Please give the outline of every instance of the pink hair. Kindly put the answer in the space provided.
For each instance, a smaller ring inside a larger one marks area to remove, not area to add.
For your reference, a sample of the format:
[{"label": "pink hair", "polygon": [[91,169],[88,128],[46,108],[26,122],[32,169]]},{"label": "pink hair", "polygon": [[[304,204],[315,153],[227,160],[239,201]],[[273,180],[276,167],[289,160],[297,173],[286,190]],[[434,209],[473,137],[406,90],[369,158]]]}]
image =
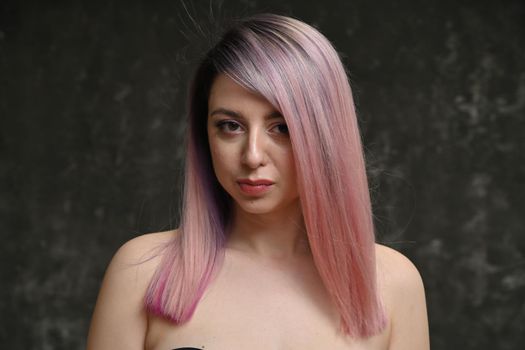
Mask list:
[{"label": "pink hair", "polygon": [[263,14],[243,20],[225,34],[220,42],[210,51],[197,71],[190,94],[190,128],[181,232],[168,246],[146,295],[146,306],[148,311],[180,323],[188,321],[215,272],[221,265],[229,218],[230,198],[219,185],[213,173],[206,132],[207,100],[214,77],[220,73],[226,74],[243,86],[265,97],[284,117],[287,123],[296,163],[298,187],[305,225],[315,265],[324,284],[341,316],[341,328],[344,333],[356,337],[368,337],[380,332],[386,325],[385,314],[377,292],[375,264],[374,231],[369,192],[362,146],[350,86],[343,66],[336,51],[325,37],[311,26],[294,19],[277,15]]}]

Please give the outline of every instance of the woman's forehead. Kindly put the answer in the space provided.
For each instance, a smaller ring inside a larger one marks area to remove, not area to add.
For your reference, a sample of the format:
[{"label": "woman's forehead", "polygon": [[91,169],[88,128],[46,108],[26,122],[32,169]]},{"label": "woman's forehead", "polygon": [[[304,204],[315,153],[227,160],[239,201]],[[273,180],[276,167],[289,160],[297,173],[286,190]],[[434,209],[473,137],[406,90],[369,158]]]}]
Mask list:
[{"label": "woman's forehead", "polygon": [[215,78],[211,86],[209,98],[210,101],[220,98],[226,98],[230,97],[237,98],[244,96],[250,96],[262,98],[263,97],[245,88],[239,84],[227,75],[220,72]]},{"label": "woman's forehead", "polygon": [[256,112],[268,117],[283,117],[263,96],[243,87],[225,74],[219,74],[215,79],[212,85],[208,101],[208,110],[209,115],[223,111],[230,111],[237,114],[242,117],[247,113]]}]

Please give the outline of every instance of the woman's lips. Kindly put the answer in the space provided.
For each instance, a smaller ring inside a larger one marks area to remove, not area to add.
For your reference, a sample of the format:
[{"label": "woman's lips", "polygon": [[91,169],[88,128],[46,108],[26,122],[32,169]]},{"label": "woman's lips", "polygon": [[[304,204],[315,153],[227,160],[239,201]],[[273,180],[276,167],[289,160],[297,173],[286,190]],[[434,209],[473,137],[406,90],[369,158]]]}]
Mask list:
[{"label": "woman's lips", "polygon": [[251,195],[259,195],[269,191],[273,183],[271,180],[262,179],[258,180],[242,179],[237,181],[242,192]]}]

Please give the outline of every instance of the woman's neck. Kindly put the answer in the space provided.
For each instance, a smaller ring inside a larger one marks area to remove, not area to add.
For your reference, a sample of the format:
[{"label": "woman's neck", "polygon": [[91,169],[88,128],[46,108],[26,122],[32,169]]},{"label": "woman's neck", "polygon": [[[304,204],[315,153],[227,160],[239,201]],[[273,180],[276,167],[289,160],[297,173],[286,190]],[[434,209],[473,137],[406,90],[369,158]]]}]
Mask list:
[{"label": "woman's neck", "polygon": [[236,206],[230,227],[227,247],[233,249],[240,250],[244,252],[266,258],[275,259],[283,259],[292,258],[298,256],[310,255],[310,251],[303,219],[299,203],[277,212],[262,214],[254,214],[246,212]]}]

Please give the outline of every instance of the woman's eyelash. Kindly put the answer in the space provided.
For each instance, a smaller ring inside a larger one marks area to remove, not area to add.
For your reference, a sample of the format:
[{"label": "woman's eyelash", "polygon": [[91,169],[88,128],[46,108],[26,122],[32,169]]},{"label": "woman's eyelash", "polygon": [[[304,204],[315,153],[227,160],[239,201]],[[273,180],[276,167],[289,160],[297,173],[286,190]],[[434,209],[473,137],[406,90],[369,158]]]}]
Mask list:
[{"label": "woman's eyelash", "polygon": [[288,134],[288,128],[287,124],[281,123],[283,124],[279,124],[275,126],[275,127],[279,128],[281,133],[286,134]]},{"label": "woman's eyelash", "polygon": [[234,128],[239,127],[240,127],[240,125],[234,121],[228,120],[217,121],[216,125],[220,130],[225,131],[234,131],[237,129],[233,130],[231,129],[233,126]]},{"label": "woman's eyelash", "polygon": [[[238,122],[230,120],[220,120],[215,123],[216,127],[225,132],[231,132],[238,131],[238,128],[242,127]],[[279,133],[282,134],[287,134],[289,133],[287,124],[283,123],[273,125],[272,129],[276,129],[277,128]]]}]

